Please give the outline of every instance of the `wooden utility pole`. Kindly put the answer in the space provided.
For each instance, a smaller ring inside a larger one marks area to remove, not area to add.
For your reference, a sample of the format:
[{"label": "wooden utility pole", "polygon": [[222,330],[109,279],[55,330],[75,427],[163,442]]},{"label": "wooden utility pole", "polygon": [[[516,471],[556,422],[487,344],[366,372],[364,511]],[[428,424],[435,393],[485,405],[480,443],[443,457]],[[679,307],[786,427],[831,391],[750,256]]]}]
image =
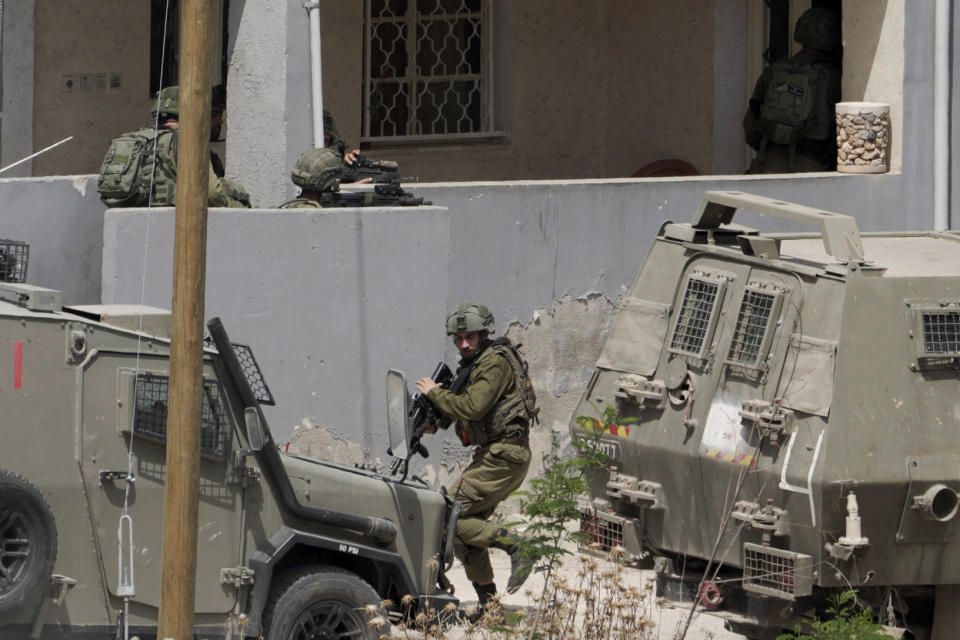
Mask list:
[{"label": "wooden utility pole", "polygon": [[195,590],[202,389],[203,339],[211,92],[208,65],[212,3],[207,0],[182,0],[181,5],[180,131],[177,164],[177,184],[171,341],[169,404],[167,431],[166,488],[163,521],[162,582],[158,639],[192,640]]}]

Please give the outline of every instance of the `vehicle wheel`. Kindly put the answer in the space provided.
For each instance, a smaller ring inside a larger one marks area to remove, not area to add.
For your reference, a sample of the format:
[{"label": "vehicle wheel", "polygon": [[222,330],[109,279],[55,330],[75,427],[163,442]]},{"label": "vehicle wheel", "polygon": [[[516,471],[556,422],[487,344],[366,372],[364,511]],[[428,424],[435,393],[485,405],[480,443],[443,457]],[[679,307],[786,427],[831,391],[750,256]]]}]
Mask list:
[{"label": "vehicle wheel", "polygon": [[35,602],[49,585],[56,558],[57,548],[57,533],[55,520],[51,509],[39,489],[20,475],[6,470],[0,470],[0,622],[4,620],[25,606]]},{"label": "vehicle wheel", "polygon": [[380,598],[368,583],[350,572],[336,568],[313,565],[284,572],[276,577],[264,613],[265,639],[270,640],[372,640],[389,631],[389,623],[384,627],[370,627],[371,617],[380,617],[386,622],[386,615],[380,603]]}]

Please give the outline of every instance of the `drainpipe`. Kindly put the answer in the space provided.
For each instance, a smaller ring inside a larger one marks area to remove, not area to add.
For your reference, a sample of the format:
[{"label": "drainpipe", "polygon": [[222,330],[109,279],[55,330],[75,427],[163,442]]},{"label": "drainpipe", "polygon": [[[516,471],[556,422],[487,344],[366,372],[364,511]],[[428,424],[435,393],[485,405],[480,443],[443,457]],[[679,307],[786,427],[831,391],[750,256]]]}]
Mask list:
[{"label": "drainpipe", "polygon": [[302,5],[307,9],[309,17],[310,37],[311,70],[314,148],[324,148],[324,143],[322,82],[321,52],[320,0],[307,0]]},{"label": "drainpipe", "polygon": [[939,231],[950,229],[949,194],[949,150],[950,53],[951,0],[936,0],[935,10],[934,113],[934,230]]}]

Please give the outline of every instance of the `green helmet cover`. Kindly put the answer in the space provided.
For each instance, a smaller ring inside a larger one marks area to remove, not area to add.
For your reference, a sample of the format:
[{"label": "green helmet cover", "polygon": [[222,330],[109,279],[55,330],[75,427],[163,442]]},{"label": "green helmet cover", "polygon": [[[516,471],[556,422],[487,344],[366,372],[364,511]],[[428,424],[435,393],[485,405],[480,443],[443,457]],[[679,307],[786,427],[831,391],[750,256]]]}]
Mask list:
[{"label": "green helmet cover", "polygon": [[179,116],[180,94],[180,90],[179,86],[169,86],[162,89],[158,94],[157,99],[151,112],[151,117],[156,117],[158,113],[167,116]]},{"label": "green helmet cover", "polygon": [[[158,113],[167,116],[179,117],[180,95],[180,87],[176,85],[163,88],[159,93],[151,113],[151,117],[156,117]],[[211,95],[211,111],[224,111],[226,104],[226,94],[224,85],[218,85],[212,88]]]},{"label": "green helmet cover", "polygon": [[291,178],[294,183],[302,188],[320,192],[331,191],[338,185],[343,172],[343,164],[341,156],[331,149],[326,148],[310,149],[301,154],[294,168],[291,172]]},{"label": "green helmet cover", "polygon": [[495,323],[493,315],[486,306],[476,303],[464,303],[456,306],[447,317],[446,326],[448,336],[464,332],[475,332],[484,331],[490,334],[495,333]]},{"label": "green helmet cover", "polygon": [[839,45],[841,38],[841,26],[839,17],[835,11],[825,7],[813,7],[804,12],[797,21],[794,33],[794,40],[804,46],[819,50],[828,51]]}]

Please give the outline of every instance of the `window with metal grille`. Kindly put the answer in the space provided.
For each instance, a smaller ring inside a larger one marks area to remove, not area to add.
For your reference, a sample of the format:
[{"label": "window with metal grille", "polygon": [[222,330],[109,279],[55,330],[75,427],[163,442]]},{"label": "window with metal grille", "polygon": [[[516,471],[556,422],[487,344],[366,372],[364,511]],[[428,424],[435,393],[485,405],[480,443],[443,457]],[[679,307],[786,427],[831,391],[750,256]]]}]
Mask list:
[{"label": "window with metal grille", "polygon": [[[144,372],[136,377],[135,388],[134,433],[164,443],[168,437],[166,432],[169,398],[169,377]],[[215,381],[205,380],[203,384],[203,393],[201,435],[201,453],[224,459],[229,452],[231,443],[231,426],[221,399],[219,385]]]},{"label": "window with metal grille", "polygon": [[960,355],[960,311],[951,310],[949,311],[925,311],[921,312],[923,336],[923,354],[932,356]]},{"label": "window with metal grille", "polygon": [[737,320],[733,338],[727,357],[727,363],[754,368],[762,365],[769,345],[771,320],[775,320],[779,312],[780,296],[776,293],[763,291],[752,287],[745,289]]},{"label": "window with metal grille", "polygon": [[681,307],[675,323],[670,345],[670,351],[703,358],[709,346],[715,324],[717,310],[722,299],[724,288],[721,282],[694,275],[688,279]]},{"label": "window with metal grille", "polygon": [[365,0],[366,25],[363,138],[368,139],[423,136],[440,137],[461,137],[492,132],[491,0]]}]

